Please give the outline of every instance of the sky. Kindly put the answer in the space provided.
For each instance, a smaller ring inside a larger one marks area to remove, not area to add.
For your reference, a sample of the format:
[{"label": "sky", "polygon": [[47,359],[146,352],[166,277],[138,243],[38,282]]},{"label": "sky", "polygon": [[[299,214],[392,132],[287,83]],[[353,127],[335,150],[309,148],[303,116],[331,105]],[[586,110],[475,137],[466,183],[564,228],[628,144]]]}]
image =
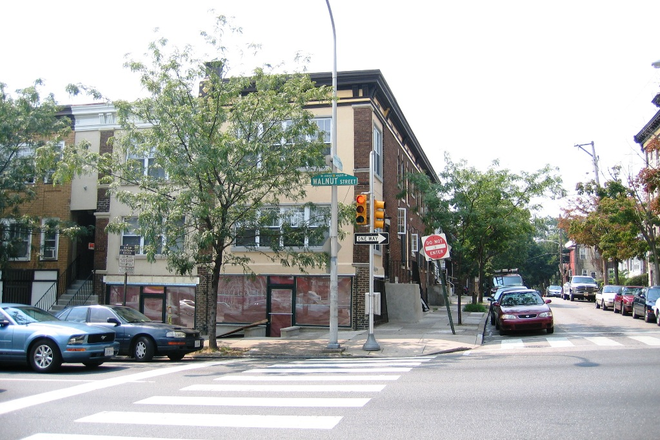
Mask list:
[{"label": "sky", "polygon": [[[380,69],[409,124],[437,173],[445,167],[445,152],[454,162],[465,160],[469,166],[485,171],[494,161],[514,173],[537,171],[547,164],[557,168],[570,195],[574,195],[575,183],[594,179],[591,141],[597,155],[601,183],[607,180],[611,167],[621,166],[624,174],[635,174],[643,164],[640,146],[632,139],[659,109],[650,102],[660,90],[660,71],[651,65],[660,59],[660,33],[657,22],[660,12],[660,1],[546,0],[330,0],[337,37],[337,70],[342,71]],[[46,83],[42,90],[54,94],[60,104],[79,103],[81,98],[70,98],[64,90],[67,83],[80,83],[95,87],[111,99],[133,99],[141,94],[138,78],[123,66],[126,54],[139,60],[158,35],[167,37],[174,46],[200,48],[200,30],[213,31],[213,15],[225,15],[242,28],[241,41],[260,44],[259,62],[284,63],[292,70],[297,52],[310,56],[308,72],[331,72],[333,65],[333,35],[326,0],[298,0],[134,1],[92,2],[87,0],[51,1],[0,2],[0,80],[11,91],[29,86],[39,77]],[[541,215],[558,216],[569,199],[545,203]],[[252,60],[245,59],[243,68],[250,69]],[[242,60],[229,58],[237,68]]]}]

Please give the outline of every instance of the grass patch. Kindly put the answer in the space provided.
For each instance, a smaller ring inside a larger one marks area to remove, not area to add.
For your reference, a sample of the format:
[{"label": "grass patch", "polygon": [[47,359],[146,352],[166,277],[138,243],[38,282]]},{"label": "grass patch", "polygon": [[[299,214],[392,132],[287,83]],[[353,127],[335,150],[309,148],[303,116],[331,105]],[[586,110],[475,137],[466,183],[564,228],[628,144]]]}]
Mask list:
[{"label": "grass patch", "polygon": [[468,312],[486,312],[487,310],[485,306],[481,304],[475,304],[469,303],[471,304],[466,304],[463,309],[463,311]]}]

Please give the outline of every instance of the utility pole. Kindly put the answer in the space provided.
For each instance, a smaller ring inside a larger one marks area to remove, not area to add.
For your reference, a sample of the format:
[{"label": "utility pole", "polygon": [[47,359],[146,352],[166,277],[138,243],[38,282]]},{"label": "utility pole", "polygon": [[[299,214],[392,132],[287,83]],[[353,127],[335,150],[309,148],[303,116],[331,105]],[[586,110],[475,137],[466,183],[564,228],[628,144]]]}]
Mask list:
[{"label": "utility pole", "polygon": [[[592,157],[593,165],[594,166],[595,180],[598,187],[600,187],[599,177],[598,156],[596,155],[594,143],[592,140],[590,143],[580,144],[575,144],[574,147],[579,148],[590,156]],[[587,151],[584,147],[590,145],[591,147],[591,152]]]}]

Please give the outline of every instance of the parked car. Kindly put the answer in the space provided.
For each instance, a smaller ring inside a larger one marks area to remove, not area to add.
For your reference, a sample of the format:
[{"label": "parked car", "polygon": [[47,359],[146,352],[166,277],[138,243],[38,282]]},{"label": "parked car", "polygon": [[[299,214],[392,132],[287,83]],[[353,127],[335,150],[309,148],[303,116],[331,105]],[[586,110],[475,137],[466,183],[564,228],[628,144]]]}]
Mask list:
[{"label": "parked car", "polygon": [[624,286],[621,292],[616,294],[614,300],[613,309],[614,313],[620,313],[625,316],[629,314],[632,310],[632,302],[634,297],[636,293],[640,292],[644,288],[641,286]]},{"label": "parked car", "polygon": [[129,356],[138,361],[150,361],[155,356],[167,356],[172,360],[181,360],[186,354],[200,350],[204,344],[199,331],[183,327],[151,321],[148,317],[136,310],[129,307],[117,305],[91,305],[87,306],[78,306],[65,309],[57,315],[64,320],[104,326],[116,332],[116,339],[119,343],[119,354]]},{"label": "parked car", "polygon": [[596,295],[596,299],[595,304],[597,309],[599,308],[605,311],[613,307],[615,297],[617,293],[620,293],[624,286],[616,285],[605,285]]},{"label": "parked car", "polygon": [[543,299],[538,291],[528,289],[526,290],[516,290],[503,293],[499,301],[494,302],[493,305],[497,318],[495,325],[502,335],[512,331],[546,330],[550,334],[554,332],[553,314],[548,304],[551,303],[551,299]]},{"label": "parked car", "polygon": [[111,359],[119,350],[119,345],[115,340],[115,332],[111,329],[88,326],[84,324],[61,321],[52,314],[34,306],[10,303],[1,303],[0,308],[0,361],[11,363],[27,363],[35,372],[46,373],[54,372],[64,363],[81,363],[87,367],[94,368]]},{"label": "parked car", "polygon": [[529,289],[525,286],[510,286],[506,287],[501,287],[496,290],[492,297],[489,297],[488,300],[490,303],[489,307],[490,321],[491,325],[495,325],[497,319],[494,308],[493,309],[493,304],[498,301],[501,296],[504,292],[518,290],[525,290]]},{"label": "parked car", "polygon": [[659,298],[653,308],[654,310],[657,325],[660,326],[660,298]]},{"label": "parked car", "polygon": [[594,278],[590,276],[572,276],[569,282],[565,283],[562,294],[562,299],[570,299],[570,301],[574,301],[576,299],[581,299],[595,301],[595,296],[599,289],[597,284]]},{"label": "parked car", "polygon": [[657,320],[653,309],[655,306],[657,301],[660,297],[660,286],[653,286],[651,287],[647,287],[636,293],[633,299],[631,315],[634,320],[638,317],[643,317],[645,322],[652,322]]},{"label": "parked car", "polygon": [[558,285],[551,285],[547,287],[545,296],[548,297],[561,297],[562,291],[562,287]]}]

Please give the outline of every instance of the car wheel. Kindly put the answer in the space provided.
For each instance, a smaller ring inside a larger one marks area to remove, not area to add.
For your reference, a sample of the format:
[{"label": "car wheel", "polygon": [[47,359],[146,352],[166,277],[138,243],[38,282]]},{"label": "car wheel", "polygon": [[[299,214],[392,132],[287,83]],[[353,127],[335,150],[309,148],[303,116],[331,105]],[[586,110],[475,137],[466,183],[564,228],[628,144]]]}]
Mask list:
[{"label": "car wheel", "polygon": [[627,316],[628,314],[626,310],[625,311],[625,306],[622,302],[621,305],[621,315],[623,316]]},{"label": "car wheel", "polygon": [[60,367],[62,362],[61,355],[57,346],[53,341],[44,339],[36,342],[31,348],[28,361],[32,369],[37,372],[44,373],[50,373],[55,371]]},{"label": "car wheel", "polygon": [[618,309],[617,311],[616,303],[613,303],[613,313],[619,313]]},{"label": "car wheel", "polygon": [[97,368],[105,362],[103,361],[90,361],[86,362],[83,362],[83,365],[88,368],[91,369]]},{"label": "car wheel", "polygon": [[507,331],[502,328],[499,328],[499,332],[500,336],[502,336],[506,335]]},{"label": "car wheel", "polygon": [[491,312],[490,320],[490,324],[492,325],[495,325],[495,321],[494,316]]},{"label": "car wheel", "polygon": [[571,292],[570,297],[570,301],[574,301],[574,296]]},{"label": "car wheel", "polygon": [[154,345],[152,341],[147,337],[142,336],[138,338],[134,345],[133,350],[133,356],[137,361],[146,362],[151,361],[153,357],[154,353]]},{"label": "car wheel", "polygon": [[603,311],[607,311],[608,309],[604,302],[605,301],[601,301],[601,308]]},{"label": "car wheel", "polygon": [[648,323],[652,322],[652,319],[647,310],[644,315],[644,320],[647,324]]},{"label": "car wheel", "polygon": [[599,309],[601,305],[601,304],[596,301],[595,303],[596,309]]},{"label": "car wheel", "polygon": [[175,353],[173,354],[169,354],[168,357],[171,361],[180,361],[184,356],[184,354],[179,353]]},{"label": "car wheel", "polygon": [[554,333],[554,325],[553,327],[550,327],[547,329],[547,333],[550,334]]}]

